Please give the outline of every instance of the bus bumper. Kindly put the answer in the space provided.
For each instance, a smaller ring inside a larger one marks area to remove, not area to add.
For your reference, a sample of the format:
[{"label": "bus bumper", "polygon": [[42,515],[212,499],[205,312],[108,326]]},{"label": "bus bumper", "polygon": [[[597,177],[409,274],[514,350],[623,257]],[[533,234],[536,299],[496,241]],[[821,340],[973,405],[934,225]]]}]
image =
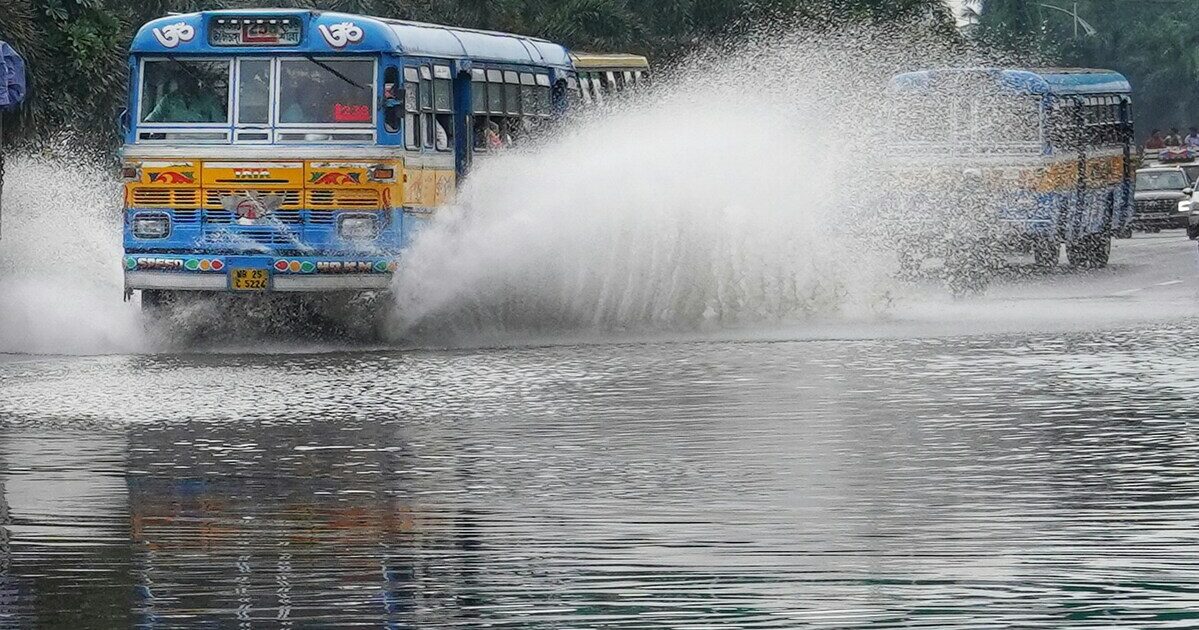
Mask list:
[{"label": "bus bumper", "polygon": [[[383,257],[323,257],[145,254],[126,254],[124,261],[126,290],[150,290],[243,293],[304,293],[381,291],[389,288],[397,265],[394,259]],[[250,288],[238,286],[234,279],[237,274],[249,270],[257,271],[260,278],[264,271],[266,282]]]}]

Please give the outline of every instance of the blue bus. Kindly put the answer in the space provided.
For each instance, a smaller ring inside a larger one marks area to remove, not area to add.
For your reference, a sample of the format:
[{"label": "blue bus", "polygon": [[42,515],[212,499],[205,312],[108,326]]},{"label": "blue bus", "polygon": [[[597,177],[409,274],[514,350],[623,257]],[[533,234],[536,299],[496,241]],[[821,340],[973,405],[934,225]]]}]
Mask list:
[{"label": "blue bus", "polygon": [[900,74],[892,79],[889,92],[894,118],[888,143],[891,160],[889,171],[898,193],[890,227],[904,263],[917,263],[922,256],[943,256],[952,275],[956,263],[980,259],[980,251],[1021,249],[1032,253],[1040,266],[1057,265],[1063,244],[1072,266],[1103,267],[1108,263],[1113,235],[1127,234],[1133,214],[1133,128],[1131,88],[1124,76],[1109,70],[1067,69],[944,68]]},{"label": "blue bus", "polygon": [[140,290],[144,308],[164,305],[184,294],[223,293],[351,294],[387,290],[404,246],[450,198],[475,159],[523,140],[563,114],[579,84],[566,48],[535,38],[339,13],[281,9],[211,11],[164,17],[144,25],[133,40],[128,65],[131,80],[122,171],[124,183],[124,261],[126,298]]}]

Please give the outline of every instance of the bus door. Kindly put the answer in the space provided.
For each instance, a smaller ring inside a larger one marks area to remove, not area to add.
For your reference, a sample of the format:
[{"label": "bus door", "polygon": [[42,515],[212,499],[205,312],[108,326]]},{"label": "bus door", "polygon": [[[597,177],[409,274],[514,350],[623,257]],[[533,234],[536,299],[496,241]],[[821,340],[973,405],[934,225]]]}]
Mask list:
[{"label": "bus door", "polygon": [[472,71],[465,69],[461,69],[454,75],[453,86],[453,108],[455,113],[452,117],[454,132],[455,172],[458,179],[463,179],[470,167],[473,142],[473,118],[478,113],[474,103],[475,95],[472,89]]}]

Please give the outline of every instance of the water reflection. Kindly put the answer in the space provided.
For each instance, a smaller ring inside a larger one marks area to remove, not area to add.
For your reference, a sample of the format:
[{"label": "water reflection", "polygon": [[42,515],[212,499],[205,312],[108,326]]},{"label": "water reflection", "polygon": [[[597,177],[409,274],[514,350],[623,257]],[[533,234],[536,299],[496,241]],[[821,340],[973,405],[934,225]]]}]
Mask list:
[{"label": "water reflection", "polygon": [[296,356],[188,356],[25,359],[0,362],[4,501],[0,604],[9,618],[34,625],[84,625],[99,618],[118,626],[325,626],[358,623],[399,627],[608,627],[983,626],[1194,625],[1199,573],[1188,553],[1199,543],[1199,448],[1186,402],[1199,390],[1199,365],[1178,342],[1196,331],[1186,326],[1091,335],[758,344],[736,343],[573,347],[463,352],[357,353]]}]

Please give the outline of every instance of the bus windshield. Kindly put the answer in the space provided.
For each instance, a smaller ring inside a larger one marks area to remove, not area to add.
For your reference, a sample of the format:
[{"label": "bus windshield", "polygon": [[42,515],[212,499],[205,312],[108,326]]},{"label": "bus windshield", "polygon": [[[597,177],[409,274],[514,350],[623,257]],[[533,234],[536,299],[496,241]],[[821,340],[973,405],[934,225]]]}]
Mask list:
[{"label": "bus windshield", "polygon": [[191,60],[157,59],[145,61],[141,91],[140,120],[147,123],[189,123],[193,124],[216,123],[227,124],[229,117],[229,88],[230,62],[226,60]]},{"label": "bus windshield", "polygon": [[923,94],[900,97],[892,127],[892,140],[901,143],[924,143],[959,150],[982,152],[1039,151],[1041,143],[1041,104],[1038,98],[1006,95],[981,94],[958,97],[942,94]]},{"label": "bus windshield", "polygon": [[374,63],[370,60],[341,60],[305,58],[281,60],[280,65],[279,102],[280,122],[288,125],[329,124],[346,124],[369,125],[374,122]]}]

